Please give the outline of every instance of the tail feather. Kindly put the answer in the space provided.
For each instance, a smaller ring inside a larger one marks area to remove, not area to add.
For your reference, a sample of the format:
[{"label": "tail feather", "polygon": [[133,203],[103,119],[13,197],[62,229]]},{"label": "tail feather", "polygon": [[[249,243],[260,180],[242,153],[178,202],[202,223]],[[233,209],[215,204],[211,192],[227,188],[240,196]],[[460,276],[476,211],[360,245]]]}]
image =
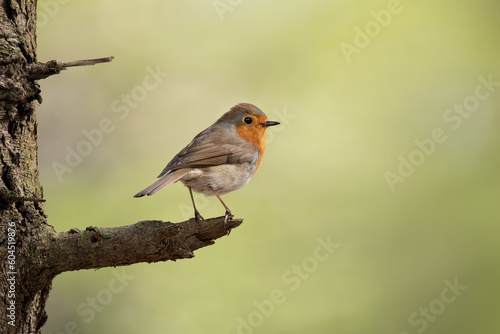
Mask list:
[{"label": "tail feather", "polygon": [[152,195],[154,194],[163,188],[177,181],[190,171],[187,169],[180,169],[169,173],[163,176],[153,184],[139,192],[133,197],[141,197],[147,195]]}]

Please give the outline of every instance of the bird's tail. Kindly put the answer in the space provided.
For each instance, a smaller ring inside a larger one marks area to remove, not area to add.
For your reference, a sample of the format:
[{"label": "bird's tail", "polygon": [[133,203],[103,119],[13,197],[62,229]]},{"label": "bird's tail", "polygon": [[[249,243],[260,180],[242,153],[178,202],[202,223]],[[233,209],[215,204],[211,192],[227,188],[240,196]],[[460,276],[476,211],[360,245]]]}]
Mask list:
[{"label": "bird's tail", "polygon": [[133,196],[136,197],[141,197],[147,195],[152,195],[154,194],[163,188],[177,181],[189,172],[189,169],[181,169],[170,172],[163,176],[157,181],[148,187]]}]

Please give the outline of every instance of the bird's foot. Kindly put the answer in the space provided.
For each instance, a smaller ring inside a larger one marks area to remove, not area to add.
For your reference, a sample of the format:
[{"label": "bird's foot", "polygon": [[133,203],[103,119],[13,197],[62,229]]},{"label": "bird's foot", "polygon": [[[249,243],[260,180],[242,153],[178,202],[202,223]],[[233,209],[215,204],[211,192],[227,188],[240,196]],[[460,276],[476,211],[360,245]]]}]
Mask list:
[{"label": "bird's foot", "polygon": [[233,218],[234,216],[230,210],[226,210],[225,216],[224,219],[224,229],[226,229],[227,221]]},{"label": "bird's foot", "polygon": [[195,218],[198,223],[204,220],[204,219],[201,215],[196,209],[195,212]]}]

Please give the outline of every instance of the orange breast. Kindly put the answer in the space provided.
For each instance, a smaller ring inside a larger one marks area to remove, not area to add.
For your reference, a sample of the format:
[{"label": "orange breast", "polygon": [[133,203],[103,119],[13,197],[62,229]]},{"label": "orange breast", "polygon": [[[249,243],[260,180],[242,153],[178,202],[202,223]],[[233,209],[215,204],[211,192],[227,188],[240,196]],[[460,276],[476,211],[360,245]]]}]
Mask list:
[{"label": "orange breast", "polygon": [[255,173],[259,167],[263,157],[265,150],[266,127],[259,125],[251,127],[247,127],[243,126],[238,129],[237,132],[240,136],[249,142],[256,146],[259,151],[259,158],[257,162],[257,166],[254,172]]}]

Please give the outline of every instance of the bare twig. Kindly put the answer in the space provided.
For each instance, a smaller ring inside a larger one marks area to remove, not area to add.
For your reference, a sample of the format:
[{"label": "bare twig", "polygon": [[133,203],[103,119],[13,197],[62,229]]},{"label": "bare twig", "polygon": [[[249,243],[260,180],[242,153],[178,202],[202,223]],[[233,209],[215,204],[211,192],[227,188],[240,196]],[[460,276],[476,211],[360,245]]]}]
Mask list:
[{"label": "bare twig", "polygon": [[45,202],[45,199],[33,197],[18,196],[16,193],[6,188],[0,188],[0,209],[5,209],[9,207],[12,203],[29,201],[32,202]]},{"label": "bare twig", "polygon": [[72,62],[59,63],[57,64],[61,64],[62,68],[62,69],[66,69],[67,67],[84,66],[88,66],[112,61],[115,58],[112,56],[109,57],[92,59],[81,60],[71,61]]},{"label": "bare twig", "polygon": [[38,80],[46,78],[52,75],[58,74],[69,67],[84,66],[88,66],[97,64],[102,63],[110,62],[115,58],[112,56],[108,57],[92,59],[80,60],[66,62],[57,62],[55,59],[45,63],[36,63],[29,65],[27,71],[29,79],[34,80]]},{"label": "bare twig", "polygon": [[45,199],[30,197],[17,197],[15,200],[15,202],[22,202],[26,201],[31,202],[43,202],[47,201]]}]

